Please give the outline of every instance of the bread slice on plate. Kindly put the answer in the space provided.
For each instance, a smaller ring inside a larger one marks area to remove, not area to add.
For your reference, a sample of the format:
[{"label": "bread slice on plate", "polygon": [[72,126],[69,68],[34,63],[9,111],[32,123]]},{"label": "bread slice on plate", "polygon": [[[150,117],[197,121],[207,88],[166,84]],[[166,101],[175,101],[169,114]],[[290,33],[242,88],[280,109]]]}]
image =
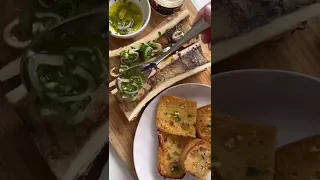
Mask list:
[{"label": "bread slice on plate", "polygon": [[275,180],[319,180],[320,178],[320,135],[305,138],[296,142],[291,143],[279,148],[276,152],[276,173]]},{"label": "bread slice on plate", "polygon": [[180,157],[183,150],[188,143],[190,139],[179,136],[173,135],[159,131],[158,132],[159,147],[158,150],[158,170],[161,176],[167,178],[180,179],[184,177],[186,173],[185,172],[182,167],[180,161]]},{"label": "bread slice on plate", "polygon": [[211,142],[211,104],[204,106],[200,108],[197,110],[196,127],[197,137],[206,141]]},{"label": "bread slice on plate", "polygon": [[181,159],[180,160],[182,164],[183,169],[187,172],[199,179],[201,180],[205,180],[211,168],[211,148],[210,143],[201,139],[192,139],[187,145],[183,151],[181,155]]},{"label": "bread slice on plate", "polygon": [[276,128],[271,126],[267,126],[248,123],[240,121],[232,117],[219,114],[217,112],[213,112],[214,121],[212,123],[212,167],[213,175],[216,179],[229,180],[273,180],[274,176],[274,165],[276,142]]},{"label": "bread slice on plate", "polygon": [[172,96],[165,96],[161,98],[161,99],[157,109],[156,121],[156,125],[158,130],[171,134],[195,138],[196,136],[196,130],[195,126],[197,109],[197,102],[179,98]]}]

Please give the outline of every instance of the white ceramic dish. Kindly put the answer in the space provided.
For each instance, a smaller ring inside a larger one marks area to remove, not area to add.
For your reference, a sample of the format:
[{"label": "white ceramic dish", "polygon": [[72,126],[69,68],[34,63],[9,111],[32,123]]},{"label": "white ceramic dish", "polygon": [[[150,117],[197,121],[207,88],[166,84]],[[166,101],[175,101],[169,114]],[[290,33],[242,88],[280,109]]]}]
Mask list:
[{"label": "white ceramic dish", "polygon": [[[143,113],[136,131],[134,142],[133,154],[135,167],[139,180],[161,180],[165,179],[158,172],[157,166],[158,148],[158,140],[156,127],[155,123],[156,111],[159,101],[162,96],[166,95],[175,96],[196,101],[198,102],[198,108],[211,103],[211,87],[199,84],[182,84],[170,88],[164,91],[155,98],[147,107]],[[188,174],[182,180],[197,180],[189,174]],[[208,180],[212,178],[210,173],[207,178]],[[169,178],[165,180],[170,180]]]},{"label": "white ceramic dish", "polygon": [[[149,0],[127,0],[128,2],[132,2],[136,4],[140,9],[142,13],[143,18],[142,21],[143,22],[141,27],[136,31],[130,34],[125,35],[115,34],[115,33],[111,31],[111,35],[114,37],[122,39],[129,39],[134,37],[141,33],[147,26],[150,20],[151,16],[151,9],[150,5]],[[120,1],[116,0],[110,0],[109,3],[109,8],[113,6],[112,5]],[[112,29],[111,27],[110,29]]]},{"label": "white ceramic dish", "polygon": [[301,74],[292,72],[269,70],[243,70],[238,71],[223,73],[212,77],[212,109],[238,117],[243,120],[256,123],[276,126],[277,130],[277,142],[278,147],[297,140],[310,136],[320,134],[320,112],[319,108],[320,102],[320,80]]}]

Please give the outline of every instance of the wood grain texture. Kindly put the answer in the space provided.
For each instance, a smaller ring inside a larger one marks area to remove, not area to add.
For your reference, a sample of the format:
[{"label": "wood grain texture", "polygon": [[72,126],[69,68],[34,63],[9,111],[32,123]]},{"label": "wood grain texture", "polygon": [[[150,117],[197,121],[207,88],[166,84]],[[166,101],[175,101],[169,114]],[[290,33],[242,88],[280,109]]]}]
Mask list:
[{"label": "wood grain texture", "polygon": [[0,113],[1,117],[0,130],[0,180],[18,180],[22,179],[27,180],[55,180],[55,177],[42,157],[34,143],[30,137],[18,115],[14,111],[11,106],[3,95],[2,83],[0,83]]},{"label": "wood grain texture", "polygon": [[[139,120],[141,113],[137,119],[129,122],[117,104],[115,99],[110,92],[109,99],[109,134],[109,139],[114,148],[131,173],[134,179],[138,179],[135,171],[133,159],[133,142],[135,133]],[[151,20],[146,30],[142,34],[135,38],[131,40],[122,40],[111,38],[109,42],[110,50],[116,49],[125,45],[127,45],[139,39],[152,31],[164,18],[156,13],[152,10]],[[208,85],[211,85],[211,77],[210,79],[211,71],[206,69],[205,71],[181,81],[176,84],[189,83],[200,83]],[[187,1],[182,9],[188,9],[190,14],[189,18],[192,22],[195,17],[197,12],[197,11],[191,1]],[[211,59],[211,53],[206,45],[202,44],[202,48],[207,59]]]}]

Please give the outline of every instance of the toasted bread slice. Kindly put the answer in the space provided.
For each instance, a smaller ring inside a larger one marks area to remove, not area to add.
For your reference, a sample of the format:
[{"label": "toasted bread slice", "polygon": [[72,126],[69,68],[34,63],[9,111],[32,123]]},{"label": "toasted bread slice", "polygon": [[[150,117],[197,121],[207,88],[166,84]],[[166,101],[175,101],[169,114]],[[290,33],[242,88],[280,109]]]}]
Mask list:
[{"label": "toasted bread slice", "polygon": [[309,137],[293,143],[291,143],[279,148],[276,152],[276,174],[275,179],[278,180],[304,180],[302,179],[311,180],[316,180],[320,179],[320,135]]},{"label": "toasted bread slice", "polygon": [[197,110],[196,127],[197,137],[209,142],[211,142],[211,104],[204,106],[200,108]]},{"label": "toasted bread slice", "polygon": [[189,142],[183,151],[181,155],[181,160],[182,166],[185,171],[198,178],[201,180],[205,180],[211,168],[211,148],[210,143],[201,139],[194,139]]},{"label": "toasted bread slice", "polygon": [[197,102],[183,99],[177,97],[169,96],[162,97],[158,106],[156,120],[156,125],[158,130],[171,134],[195,138],[196,136],[196,130],[195,126],[197,109]]},{"label": "toasted bread slice", "polygon": [[213,112],[214,121],[212,123],[212,170],[216,179],[231,180],[248,180],[246,179],[255,180],[273,180],[274,176],[274,164],[276,140],[276,128],[271,126],[266,126],[247,123],[238,120],[233,117],[223,115]]},{"label": "toasted bread slice", "polygon": [[158,170],[161,176],[168,178],[180,179],[184,177],[185,176],[185,172],[182,167],[180,161],[180,157],[183,150],[188,143],[190,139],[179,136],[173,135],[159,131],[158,132],[159,147],[158,152]]}]

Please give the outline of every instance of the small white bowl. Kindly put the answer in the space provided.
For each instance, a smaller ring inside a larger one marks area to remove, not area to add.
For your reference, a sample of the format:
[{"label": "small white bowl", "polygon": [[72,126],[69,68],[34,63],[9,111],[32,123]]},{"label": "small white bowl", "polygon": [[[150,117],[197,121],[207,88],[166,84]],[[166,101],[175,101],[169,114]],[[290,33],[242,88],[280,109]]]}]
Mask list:
[{"label": "small white bowl", "polygon": [[[144,30],[147,26],[150,20],[151,16],[151,9],[150,5],[149,0],[127,0],[128,2],[132,2],[136,4],[140,9],[143,17],[142,22],[142,26],[136,31],[130,34],[123,35],[117,34],[116,34],[110,30],[111,31],[110,34],[114,37],[122,39],[128,39],[132,38],[136,36]],[[111,8],[115,3],[119,2],[119,0],[110,0],[109,3],[109,8]]]}]

